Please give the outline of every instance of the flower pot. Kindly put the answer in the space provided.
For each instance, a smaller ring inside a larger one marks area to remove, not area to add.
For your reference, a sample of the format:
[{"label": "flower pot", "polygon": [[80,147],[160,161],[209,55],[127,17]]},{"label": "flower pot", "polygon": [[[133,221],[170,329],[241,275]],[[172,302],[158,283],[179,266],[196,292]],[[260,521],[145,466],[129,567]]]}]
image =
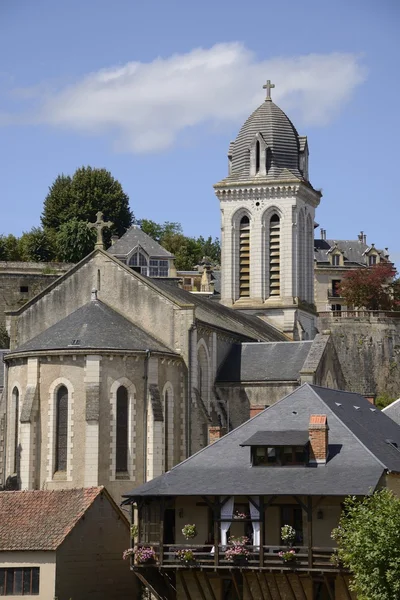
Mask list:
[{"label": "flower pot", "polygon": [[245,555],[238,555],[234,557],[233,556],[233,561],[232,561],[235,566],[244,566],[248,564],[248,557]]}]

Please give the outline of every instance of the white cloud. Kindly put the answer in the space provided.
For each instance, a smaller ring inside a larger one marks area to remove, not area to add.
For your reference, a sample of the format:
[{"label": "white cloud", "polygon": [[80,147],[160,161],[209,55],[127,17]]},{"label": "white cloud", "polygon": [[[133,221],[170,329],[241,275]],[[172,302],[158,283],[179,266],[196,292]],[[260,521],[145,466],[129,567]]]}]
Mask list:
[{"label": "white cloud", "polygon": [[208,123],[222,125],[235,123],[239,125],[262,100],[264,92],[261,88],[267,77],[277,84],[272,97],[281,107],[295,113],[298,125],[324,125],[330,122],[348,101],[356,87],[365,80],[366,70],[360,63],[360,57],[353,54],[313,54],[297,57],[260,60],[240,43],[217,44],[209,49],[195,49],[188,53],[157,59],[150,63],[131,62],[124,65],[95,72],[64,88],[39,92],[40,107],[34,121],[94,134],[110,131],[118,148],[137,153],[160,151],[172,146],[181,132],[190,127]]}]

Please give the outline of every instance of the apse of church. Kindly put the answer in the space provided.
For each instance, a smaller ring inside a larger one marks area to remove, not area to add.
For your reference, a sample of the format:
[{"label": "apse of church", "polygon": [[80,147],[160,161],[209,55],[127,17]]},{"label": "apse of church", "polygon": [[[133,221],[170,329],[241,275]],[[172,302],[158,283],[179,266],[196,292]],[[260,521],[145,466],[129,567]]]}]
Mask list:
[{"label": "apse of church", "polygon": [[221,229],[222,263],[221,300],[225,305],[254,314],[272,323],[294,339],[311,339],[315,336],[314,283],[314,215],[322,194],[313,188],[309,180],[307,138],[299,135],[288,117],[271,99],[271,89],[275,87],[269,80],[265,86],[266,98],[262,105],[254,111],[241,128],[235,141],[230,144],[228,156],[229,166],[228,176],[213,187],[220,202],[222,224]]}]

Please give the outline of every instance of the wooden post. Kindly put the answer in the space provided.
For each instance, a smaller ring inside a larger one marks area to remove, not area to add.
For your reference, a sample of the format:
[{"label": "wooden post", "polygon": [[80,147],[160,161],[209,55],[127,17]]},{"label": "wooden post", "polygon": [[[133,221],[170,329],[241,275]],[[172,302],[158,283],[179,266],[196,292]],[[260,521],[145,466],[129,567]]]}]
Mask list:
[{"label": "wooden post", "polygon": [[259,596],[260,600],[265,600],[265,598],[260,580],[260,573],[256,571],[254,571],[255,580],[256,580],[259,593]]},{"label": "wooden post", "polygon": [[261,519],[260,524],[260,547],[259,566],[262,567],[264,566],[264,555],[265,533],[265,515],[264,496],[260,495],[260,503],[259,514]]},{"label": "wooden post", "polygon": [[191,596],[186,582],[184,578],[183,572],[179,569],[177,571],[178,580],[179,579],[182,585],[187,600],[191,600]]},{"label": "wooden post", "polygon": [[312,520],[312,497],[308,495],[307,500],[307,531],[308,553],[308,564],[309,568],[313,568],[313,558],[312,543],[313,539]]},{"label": "wooden post", "polygon": [[251,587],[248,581],[246,572],[245,570],[241,570],[242,575],[243,579],[244,586],[246,589],[248,596],[250,600],[255,600],[251,590]]},{"label": "wooden post", "polygon": [[163,564],[164,558],[164,530],[165,508],[165,499],[162,495],[160,502],[160,518],[159,541],[159,563],[162,567]]},{"label": "wooden post", "polygon": [[203,589],[197,574],[196,570],[192,570],[192,573],[195,580],[196,586],[198,590],[202,600],[206,600],[206,597]]},{"label": "wooden post", "polygon": [[217,567],[219,564],[219,516],[220,514],[218,497],[215,497],[213,515],[214,513],[214,565]]},{"label": "wooden post", "polygon": [[208,577],[208,573],[205,571],[203,571],[203,576],[205,580],[206,584],[211,600],[216,600],[216,596],[215,595],[211,584]]}]

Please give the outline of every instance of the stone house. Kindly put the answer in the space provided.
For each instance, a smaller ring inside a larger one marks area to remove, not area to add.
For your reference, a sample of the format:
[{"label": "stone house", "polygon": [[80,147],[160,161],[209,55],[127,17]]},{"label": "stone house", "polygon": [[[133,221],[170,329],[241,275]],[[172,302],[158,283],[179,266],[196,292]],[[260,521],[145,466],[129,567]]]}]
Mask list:
[{"label": "stone house", "polygon": [[136,588],[134,579],[122,555],[129,541],[129,522],[103,487],[94,488],[53,491],[0,492],[0,596],[12,596],[19,599],[31,595],[43,600],[87,600],[87,598],[116,600],[131,599]]},{"label": "stone house", "polygon": [[339,284],[346,273],[352,270],[375,265],[389,260],[388,248],[381,250],[377,249],[374,244],[367,244],[366,235],[362,230],[356,240],[338,240],[326,239],[326,230],[321,229],[321,238],[314,240],[314,290],[316,308],[318,313],[335,312],[338,316],[349,307],[346,306],[345,299],[340,295]]},{"label": "stone house", "polygon": [[[138,526],[138,536],[131,542],[153,547],[156,557],[154,565],[133,561],[132,567],[136,575],[158,599],[199,600],[206,598],[253,600],[257,599],[350,600],[354,597],[348,587],[350,574],[331,559],[335,547],[330,532],[338,523],[344,498],[349,495],[362,497],[385,486],[400,494],[400,427],[360,395],[307,384],[299,388],[226,435],[214,431],[216,441],[167,473],[131,491],[124,502],[132,505],[132,514]],[[283,545],[280,528],[289,524],[295,531],[292,553],[288,562],[278,553],[289,551],[291,544]],[[239,562],[229,558],[229,550],[233,548],[230,538],[245,536],[245,555]],[[187,524],[195,524],[197,533],[194,539],[186,540],[181,529]],[[186,547],[193,551],[193,559],[186,563],[176,553]]]}]

